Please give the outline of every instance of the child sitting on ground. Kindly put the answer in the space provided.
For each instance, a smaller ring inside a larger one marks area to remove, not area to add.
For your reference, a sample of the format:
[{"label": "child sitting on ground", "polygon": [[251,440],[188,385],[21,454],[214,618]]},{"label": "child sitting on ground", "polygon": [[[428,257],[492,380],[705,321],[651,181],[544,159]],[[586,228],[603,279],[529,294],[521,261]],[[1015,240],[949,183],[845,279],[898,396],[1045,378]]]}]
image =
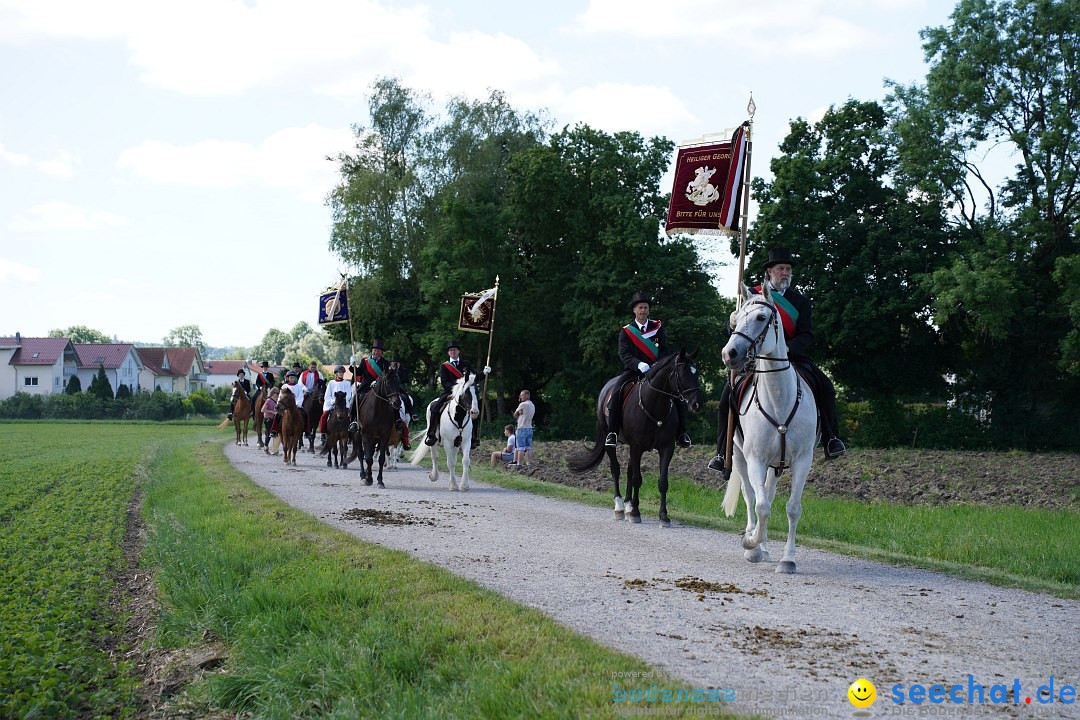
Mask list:
[{"label": "child sitting on ground", "polygon": [[509,424],[504,427],[504,434],[507,438],[507,442],[506,446],[502,452],[492,452],[490,456],[490,462],[492,466],[498,461],[512,463],[514,459],[514,454],[516,448],[515,425]]}]

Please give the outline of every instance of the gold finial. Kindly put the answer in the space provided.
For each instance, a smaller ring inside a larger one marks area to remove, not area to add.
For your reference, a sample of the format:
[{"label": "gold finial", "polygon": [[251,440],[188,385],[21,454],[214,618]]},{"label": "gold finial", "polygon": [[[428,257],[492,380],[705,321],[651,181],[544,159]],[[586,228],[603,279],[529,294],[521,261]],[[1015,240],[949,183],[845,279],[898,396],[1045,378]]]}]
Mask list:
[{"label": "gold finial", "polygon": [[753,99],[752,92],[751,90],[750,99],[747,106],[747,110],[750,120],[752,121],[756,111],[756,105]]}]

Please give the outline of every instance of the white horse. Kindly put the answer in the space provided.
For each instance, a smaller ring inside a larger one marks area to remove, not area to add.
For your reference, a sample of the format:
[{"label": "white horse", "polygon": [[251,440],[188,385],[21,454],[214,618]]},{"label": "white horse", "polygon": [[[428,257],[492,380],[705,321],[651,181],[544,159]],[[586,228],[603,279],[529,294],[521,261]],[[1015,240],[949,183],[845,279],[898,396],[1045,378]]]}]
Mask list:
[{"label": "white horse", "polygon": [[743,543],[745,558],[751,562],[770,561],[767,545],[767,523],[780,475],[787,469],[791,474],[791,493],[787,503],[788,533],[784,554],[776,569],[777,573],[795,573],[795,530],[802,512],[801,497],[812,464],[818,433],[816,402],[809,386],[798,374],[788,359],[788,349],[775,304],[766,284],[761,295],[755,294],[744,285],[741,308],[735,313],[735,327],[721,354],[728,368],[743,368],[753,363],[754,375],[750,386],[738,402],[741,430],[734,435],[733,470],[726,489],[723,508],[727,516],[733,516],[741,486],[748,514]]},{"label": "white horse", "polygon": [[[473,428],[473,418],[479,413],[474,388],[475,374],[467,373],[455,383],[450,397],[440,413],[439,420],[439,435],[446,455],[450,480],[449,489],[453,491],[469,489],[470,452]],[[436,444],[430,447],[432,458],[432,468],[428,476],[432,482],[437,482],[439,478]],[[428,452],[429,446],[422,444],[409,460],[413,465],[418,464]],[[460,483],[455,471],[459,449],[462,456],[462,471]],[[428,432],[425,427],[424,436]]]},{"label": "white horse", "polygon": [[[388,454],[388,468],[391,470],[397,470],[399,460],[404,459],[404,453],[403,444],[400,440],[397,444],[391,447]],[[411,396],[402,393],[402,406],[400,412],[400,416],[403,423],[407,428],[411,423],[412,417],[406,409],[413,407]]]}]

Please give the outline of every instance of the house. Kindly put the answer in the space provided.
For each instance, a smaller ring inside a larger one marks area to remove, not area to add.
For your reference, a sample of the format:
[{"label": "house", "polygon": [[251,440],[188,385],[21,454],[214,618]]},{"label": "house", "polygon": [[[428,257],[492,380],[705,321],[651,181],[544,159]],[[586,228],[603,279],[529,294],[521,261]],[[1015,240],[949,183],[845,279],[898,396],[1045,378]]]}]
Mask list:
[{"label": "house", "polygon": [[87,390],[100,368],[104,368],[106,376],[115,395],[121,384],[126,385],[134,392],[139,389],[139,376],[144,368],[134,346],[130,344],[73,344],[79,359],[77,375],[83,392]]},{"label": "house", "polygon": [[231,386],[232,382],[236,380],[236,375],[239,369],[245,370],[245,376],[248,380],[253,382],[255,373],[250,364],[244,361],[223,360],[205,361],[204,365],[208,389],[212,390],[217,387],[226,386]]},{"label": "house", "polygon": [[24,338],[17,332],[14,337],[0,337],[0,399],[5,399],[19,392],[44,395],[63,391],[69,378],[77,373],[78,357],[74,347],[68,338]]},{"label": "house", "polygon": [[143,366],[139,376],[139,388],[151,392],[157,389],[167,392],[175,392],[186,395],[199,390],[207,390],[207,379],[201,354],[196,347],[135,347],[136,352]]}]

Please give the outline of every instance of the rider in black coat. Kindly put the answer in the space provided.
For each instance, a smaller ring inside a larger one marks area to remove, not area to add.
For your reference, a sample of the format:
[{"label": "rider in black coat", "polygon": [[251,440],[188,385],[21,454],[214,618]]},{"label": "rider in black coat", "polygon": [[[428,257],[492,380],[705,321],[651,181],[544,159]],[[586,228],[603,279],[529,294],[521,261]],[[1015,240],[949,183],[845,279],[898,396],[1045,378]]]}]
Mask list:
[{"label": "rider in black coat", "polygon": [[[250,399],[251,389],[251,385],[250,381],[246,379],[246,371],[240,368],[237,372],[237,382],[240,388]],[[234,409],[237,398],[237,390],[235,387],[230,402],[230,410],[226,418],[231,421],[233,418]]]},{"label": "rider in black coat", "polygon": [[[427,434],[424,441],[427,446],[434,446],[436,439],[440,412],[451,395],[454,386],[460,378],[473,371],[469,362],[460,356],[460,344],[455,340],[451,340],[446,349],[449,359],[441,364],[439,372],[440,382],[443,393],[429,407]],[[472,448],[478,447],[479,442],[479,432],[473,432]],[[485,368],[485,373],[489,372],[489,368]]]}]

